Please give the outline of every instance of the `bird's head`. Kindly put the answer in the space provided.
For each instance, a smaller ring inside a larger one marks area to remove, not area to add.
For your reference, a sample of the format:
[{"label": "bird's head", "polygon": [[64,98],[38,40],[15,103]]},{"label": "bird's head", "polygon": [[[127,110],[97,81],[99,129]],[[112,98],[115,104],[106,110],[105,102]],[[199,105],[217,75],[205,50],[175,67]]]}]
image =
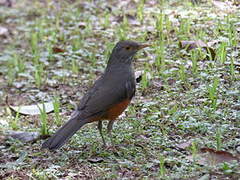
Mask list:
[{"label": "bird's head", "polygon": [[109,62],[110,63],[116,63],[120,62],[123,63],[131,63],[132,59],[132,58],[136,53],[137,51],[141,49],[150,46],[147,44],[141,44],[137,42],[126,40],[124,41],[119,41],[115,46],[110,57]]}]

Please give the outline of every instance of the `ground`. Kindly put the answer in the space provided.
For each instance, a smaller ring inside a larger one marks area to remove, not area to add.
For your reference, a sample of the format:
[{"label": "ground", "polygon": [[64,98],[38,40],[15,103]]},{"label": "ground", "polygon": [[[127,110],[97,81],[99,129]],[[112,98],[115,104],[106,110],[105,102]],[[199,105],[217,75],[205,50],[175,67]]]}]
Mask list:
[{"label": "ground", "polygon": [[[152,0],[96,1],[92,0],[84,1],[71,0],[63,1],[32,1],[25,0],[21,1],[0,1],[0,138],[0,179],[190,179],[238,179],[240,175],[239,161],[240,155],[240,63],[239,59],[240,29],[240,7],[237,1],[228,2],[208,0],[204,1]],[[114,125],[113,136],[113,147],[108,136],[104,134],[109,146],[103,148],[101,138],[95,124],[85,125],[62,149],[52,152],[40,149],[42,142],[68,119],[74,107],[73,102],[78,103],[80,98],[104,70],[110,53],[115,43],[123,39],[129,39],[153,45],[137,53],[134,64],[138,77],[137,92],[131,104]],[[9,106],[22,106],[54,101],[54,113],[41,112],[41,115],[24,115],[11,111]],[[40,132],[41,136],[33,141],[25,143],[9,137],[9,130],[29,132]]]}]

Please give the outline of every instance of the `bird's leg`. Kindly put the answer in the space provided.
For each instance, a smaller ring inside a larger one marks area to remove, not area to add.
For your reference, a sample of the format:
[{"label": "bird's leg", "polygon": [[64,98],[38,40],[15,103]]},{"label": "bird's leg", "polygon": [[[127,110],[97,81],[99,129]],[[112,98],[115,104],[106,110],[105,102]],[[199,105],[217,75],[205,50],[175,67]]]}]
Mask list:
[{"label": "bird's leg", "polygon": [[112,131],[114,120],[110,120],[107,126],[107,131],[109,135],[111,142],[111,143],[113,147],[113,142],[112,135],[111,131]]},{"label": "bird's leg", "polygon": [[105,147],[106,145],[106,144],[102,131],[102,122],[100,119],[98,122],[98,129],[102,138],[103,144]]}]

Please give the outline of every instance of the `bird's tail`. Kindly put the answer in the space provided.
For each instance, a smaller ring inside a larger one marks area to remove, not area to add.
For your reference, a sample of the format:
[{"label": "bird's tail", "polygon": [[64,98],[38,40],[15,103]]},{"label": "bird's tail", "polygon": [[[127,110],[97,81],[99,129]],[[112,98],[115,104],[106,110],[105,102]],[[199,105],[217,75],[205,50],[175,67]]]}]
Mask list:
[{"label": "bird's tail", "polygon": [[73,136],[75,132],[79,130],[81,127],[87,123],[88,123],[87,119],[81,119],[80,117],[80,113],[79,111],[75,111],[74,113],[68,122],[67,122],[51,137],[42,144],[42,148],[47,148],[51,150],[57,149],[61,147],[65,144],[67,140]]}]

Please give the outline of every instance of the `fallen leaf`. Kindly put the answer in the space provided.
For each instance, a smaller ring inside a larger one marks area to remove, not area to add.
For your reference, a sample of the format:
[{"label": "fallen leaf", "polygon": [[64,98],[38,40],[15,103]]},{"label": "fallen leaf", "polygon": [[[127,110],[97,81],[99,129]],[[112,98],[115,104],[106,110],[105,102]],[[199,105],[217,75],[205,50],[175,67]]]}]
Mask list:
[{"label": "fallen leaf", "polygon": [[192,49],[194,49],[200,47],[200,48],[203,47],[207,47],[207,44],[200,40],[196,40],[198,41],[180,41],[179,43],[179,47],[182,49],[186,48],[188,51]]},{"label": "fallen leaf", "polygon": [[128,21],[129,24],[134,25],[140,25],[140,22],[138,22],[136,17],[130,14],[126,14],[122,16],[118,16],[116,21],[119,22],[117,23],[123,22],[124,18],[125,17]]},{"label": "fallen leaf", "polygon": [[20,140],[22,142],[30,142],[35,140],[39,138],[40,137],[40,133],[38,132],[32,132],[16,131],[8,131],[8,136],[12,138]]},{"label": "fallen leaf", "polygon": [[226,162],[230,162],[234,160],[239,161],[239,158],[226,151],[218,151],[214,149],[208,148],[201,148],[199,153],[194,156],[193,155],[187,156],[187,160],[188,158],[191,162],[192,161],[196,160],[198,164],[205,165],[216,165],[220,163]]},{"label": "fallen leaf", "polygon": [[156,80],[154,81],[153,82],[153,86],[154,86],[162,90],[164,89],[164,86],[162,81],[160,80]]},{"label": "fallen leaf", "polygon": [[0,36],[5,37],[7,37],[8,33],[8,29],[4,27],[0,26]]},{"label": "fallen leaf", "polygon": [[185,149],[191,146],[192,144],[192,140],[191,139],[187,141],[179,144],[176,146],[181,149]]},{"label": "fallen leaf", "polygon": [[216,1],[212,1],[212,3],[216,8],[216,9],[222,13],[232,13],[236,10],[236,6],[234,6],[231,2],[227,1],[226,2]]},{"label": "fallen leaf", "polygon": [[216,161],[217,165],[219,163],[225,162],[229,162],[235,160],[239,161],[239,159],[238,158],[234,156],[230,153],[226,151],[218,151],[214,149],[208,148],[201,148],[201,152],[204,153],[208,153],[210,158],[211,159],[215,161]]},{"label": "fallen leaf", "polygon": [[88,161],[91,163],[100,163],[104,161],[104,159],[100,157],[91,157],[93,158],[89,158]]},{"label": "fallen leaf", "polygon": [[204,175],[197,180],[209,180],[210,179],[210,175],[208,174],[206,174]]},{"label": "fallen leaf", "polygon": [[210,47],[212,47],[217,44],[221,42],[220,40],[215,40],[207,42],[207,46]]},{"label": "fallen leaf", "polygon": [[5,140],[5,136],[0,135],[0,145],[1,143],[2,145]]},{"label": "fallen leaf", "polygon": [[240,155],[240,145],[238,145],[236,146],[236,150]]},{"label": "fallen leaf", "polygon": [[48,103],[34,105],[22,106],[14,106],[8,105],[10,109],[14,111],[15,112],[19,112],[19,114],[26,115],[37,115],[41,114],[40,108],[41,109],[43,109],[43,105],[45,108],[45,112],[48,113],[52,112],[54,109],[53,102],[46,102]]},{"label": "fallen leaf", "polygon": [[189,51],[196,48],[200,48],[204,49],[207,53],[211,55],[212,59],[215,59],[216,54],[214,49],[207,44],[205,43],[201,40],[197,40],[195,41],[179,41],[179,48],[183,49],[187,49],[185,50]]},{"label": "fallen leaf", "polygon": [[12,7],[12,1],[10,0],[0,0],[0,6],[3,6]]},{"label": "fallen leaf", "polygon": [[53,47],[52,49],[53,53],[61,53],[65,52],[65,50],[58,47]]}]

